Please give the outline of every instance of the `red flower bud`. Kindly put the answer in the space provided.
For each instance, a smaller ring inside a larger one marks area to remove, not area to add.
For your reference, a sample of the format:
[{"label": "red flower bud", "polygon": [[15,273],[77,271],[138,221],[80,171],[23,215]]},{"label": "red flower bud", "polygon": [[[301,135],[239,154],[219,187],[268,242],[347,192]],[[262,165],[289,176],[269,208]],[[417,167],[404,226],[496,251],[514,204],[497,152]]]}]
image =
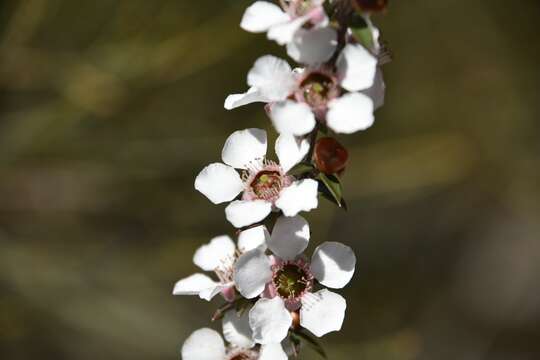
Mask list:
[{"label": "red flower bud", "polygon": [[326,174],[332,174],[339,173],[345,169],[348,159],[348,150],[335,139],[330,137],[325,137],[318,140],[315,145],[313,159],[317,168],[322,172]]},{"label": "red flower bud", "polygon": [[355,8],[360,11],[377,12],[379,12],[385,10],[388,4],[388,0],[352,0],[352,3]]}]

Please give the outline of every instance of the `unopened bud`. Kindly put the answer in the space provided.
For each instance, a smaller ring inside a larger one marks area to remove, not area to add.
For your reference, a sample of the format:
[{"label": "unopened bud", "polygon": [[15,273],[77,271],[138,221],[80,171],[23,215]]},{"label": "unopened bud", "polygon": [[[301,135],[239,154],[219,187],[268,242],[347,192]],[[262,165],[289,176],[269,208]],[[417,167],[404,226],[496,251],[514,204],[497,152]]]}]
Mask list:
[{"label": "unopened bud", "polygon": [[318,140],[315,145],[313,158],[316,166],[320,171],[326,174],[333,174],[342,172],[346,167],[348,159],[348,150],[335,139],[330,137],[325,137]]}]

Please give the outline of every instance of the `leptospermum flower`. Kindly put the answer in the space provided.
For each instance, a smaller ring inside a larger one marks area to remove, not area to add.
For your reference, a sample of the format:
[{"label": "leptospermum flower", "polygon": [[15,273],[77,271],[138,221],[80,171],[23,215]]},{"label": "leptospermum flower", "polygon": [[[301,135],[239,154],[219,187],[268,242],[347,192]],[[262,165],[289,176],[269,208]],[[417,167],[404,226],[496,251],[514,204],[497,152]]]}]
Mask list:
[{"label": "leptospermum flower", "polygon": [[226,141],[222,153],[223,163],[214,163],[207,166],[200,172],[195,181],[195,188],[216,204],[227,202],[231,202],[225,209],[226,217],[235,227],[240,228],[262,221],[274,210],[281,210],[285,216],[295,216],[301,211],[310,211],[318,206],[318,183],[312,179],[297,180],[286,173],[304,158],[309,150],[309,144],[307,140],[299,140],[290,135],[282,135],[276,140],[275,149],[279,163],[266,159],[267,145],[267,133],[261,129],[247,129],[234,132]]},{"label": "leptospermum flower", "polygon": [[251,331],[249,327],[247,316],[238,316],[235,311],[230,311],[224,316],[223,327],[223,334],[229,345],[226,345],[220,334],[216,331],[209,328],[203,328],[193,332],[183,344],[181,352],[183,360],[286,360],[288,357],[279,343],[269,344],[254,348],[255,344],[251,338]]},{"label": "leptospermum flower", "polygon": [[325,242],[316,248],[310,262],[302,254],[309,242],[309,225],[301,216],[294,217],[281,217],[277,220],[267,246],[275,255],[268,258],[262,250],[254,250],[240,257],[236,263],[234,277],[237,289],[243,297],[250,299],[261,296],[249,313],[249,321],[253,334],[254,341],[261,344],[281,342],[286,337],[289,329],[293,323],[291,312],[299,312],[300,325],[320,337],[330,332],[340,330],[343,322],[346,308],[346,301],[342,296],[326,289],[315,291],[317,284],[336,289],[343,288],[351,279],[355,270],[356,258],[351,248],[336,242]]},{"label": "leptospermum flower", "polygon": [[257,33],[267,32],[268,38],[275,41],[281,45],[287,45],[287,52],[294,60],[306,64],[321,63],[330,59],[337,46],[337,32],[332,28],[328,26],[329,21],[323,7],[324,0],[280,0],[281,7],[267,1],[257,1],[246,10],[241,21],[241,27],[247,31]]},{"label": "leptospermum flower", "polygon": [[209,243],[198,248],[193,258],[193,262],[204,271],[212,271],[216,274],[218,281],[214,280],[205,274],[197,273],[178,281],[175,285],[173,291],[173,295],[197,295],[202,299],[209,301],[219,293],[228,301],[234,301],[235,297],[235,286],[233,278],[234,265],[239,255],[257,248],[266,249],[266,243],[270,236],[265,226],[261,225],[241,232],[238,238],[238,246],[236,246],[231,238],[225,235],[213,238]]},{"label": "leptospermum flower", "polygon": [[337,60],[336,71],[323,66],[311,67],[301,70],[293,70],[286,61],[270,55],[263,56],[257,60],[248,74],[247,82],[250,87],[246,93],[229,95],[225,101],[225,109],[231,109],[255,102],[268,102],[267,110],[274,126],[279,133],[297,136],[303,136],[314,130],[317,120],[325,124],[336,133],[352,133],[369,128],[374,122],[374,104],[372,98],[361,92],[371,88],[374,82],[377,68],[377,58],[361,45],[352,43],[346,45]]}]

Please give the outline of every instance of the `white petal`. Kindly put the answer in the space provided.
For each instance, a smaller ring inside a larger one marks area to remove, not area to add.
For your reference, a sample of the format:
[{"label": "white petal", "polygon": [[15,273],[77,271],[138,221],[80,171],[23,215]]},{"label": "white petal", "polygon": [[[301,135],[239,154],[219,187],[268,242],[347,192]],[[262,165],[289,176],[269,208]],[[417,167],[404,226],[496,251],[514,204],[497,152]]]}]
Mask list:
[{"label": "white petal", "polygon": [[225,314],[222,322],[223,334],[226,341],[238,347],[247,348],[252,348],[255,344],[252,338],[252,332],[249,323],[249,313],[245,310],[242,315],[238,315],[237,310],[231,310]]},{"label": "white petal", "polygon": [[385,97],[386,86],[384,81],[382,69],[378,66],[375,77],[374,84],[368,89],[361,92],[366,95],[372,99],[374,106],[374,110],[378,109],[384,105]]},{"label": "white petal", "polygon": [[206,275],[200,273],[196,273],[186,278],[179,280],[175,285],[173,291],[173,295],[198,295],[202,291],[206,289],[215,287],[218,283],[214,281]]},{"label": "white petal", "polygon": [[229,236],[224,235],[213,238],[209,243],[198,248],[193,257],[193,262],[202,269],[206,271],[213,271],[219,267],[227,267],[232,265],[236,248],[234,242]]},{"label": "white petal", "polygon": [[290,217],[282,216],[278,218],[274,226],[270,240],[268,244],[269,249],[277,256],[284,260],[292,260],[306,249],[308,245],[310,237],[310,230],[308,222],[302,216],[296,215],[298,216]]},{"label": "white petal", "polygon": [[249,7],[246,10],[244,14],[240,25],[242,29],[253,33],[265,32],[272,26],[280,23],[287,22],[290,18],[287,14],[283,12],[279,6],[266,1],[257,1]]},{"label": "white petal", "polygon": [[249,72],[247,80],[249,86],[257,88],[260,94],[271,101],[278,101],[286,99],[293,91],[296,86],[296,82],[294,74],[290,66],[286,61],[271,55],[266,55],[259,58]]},{"label": "white petal", "polygon": [[302,63],[312,65],[324,63],[331,58],[337,46],[337,33],[333,28],[327,27],[317,28],[311,30],[301,29],[297,31],[292,41],[287,44],[287,54],[296,61]]},{"label": "white petal", "polygon": [[292,41],[297,31],[310,19],[309,16],[304,16],[295,19],[291,21],[274,25],[269,30],[267,34],[268,39],[276,41],[279,45],[284,45]]},{"label": "white petal", "polygon": [[329,104],[329,110],[326,117],[328,126],[337,133],[343,133],[348,134],[367,129],[373,124],[374,120],[373,111],[374,111],[373,102],[368,96],[360,93],[347,93],[339,98],[332,100]]},{"label": "white petal", "polygon": [[216,283],[216,285],[212,287],[203,290],[199,293],[199,297],[204,300],[209,301],[211,301],[215,296],[219,294],[230,285],[225,285],[218,283]]},{"label": "white petal", "polygon": [[275,145],[275,151],[279,159],[280,165],[285,172],[287,172],[297,164],[301,162],[305,158],[309,151],[310,145],[308,139],[301,139],[289,134],[282,134],[277,138]]},{"label": "white petal", "polygon": [[238,200],[230,203],[225,210],[227,220],[234,226],[237,228],[248,226],[261,221],[269,215],[272,209],[272,204],[263,200],[245,201]]},{"label": "white petal", "polygon": [[246,252],[257,248],[266,249],[266,243],[270,240],[270,235],[265,225],[261,225],[259,226],[247,229],[241,232],[238,237],[238,249],[242,252]]},{"label": "white petal", "polygon": [[331,292],[325,288],[315,293],[305,295],[302,299],[302,307],[300,311],[300,325],[312,332],[315,336],[320,337],[330,332],[340,330],[343,323],[346,307],[346,301],[341,295]]},{"label": "white petal", "polygon": [[272,344],[262,345],[260,350],[260,354],[258,360],[286,360],[289,358],[288,357],[280,343],[276,343]]},{"label": "white petal", "polygon": [[269,100],[261,94],[257,88],[251,87],[246,93],[240,94],[233,94],[228,96],[225,101],[224,106],[225,109],[229,110],[255,102],[269,102]]},{"label": "white petal", "polygon": [[232,167],[219,163],[213,163],[204,168],[198,175],[195,180],[195,189],[199,191],[215,204],[231,201],[243,190],[244,186],[239,174]]},{"label": "white petal", "polygon": [[302,136],[308,134],[314,129],[316,122],[315,117],[311,109],[307,104],[289,100],[273,103],[270,109],[270,116],[274,126],[278,133],[298,136]]},{"label": "white petal", "polygon": [[372,86],[374,79],[377,66],[377,59],[367,50],[362,45],[356,44],[349,44],[346,45],[337,61],[338,73],[341,79],[341,86],[349,91],[355,91],[364,90]]},{"label": "white petal", "polygon": [[204,328],[193,332],[183,344],[181,352],[183,360],[220,360],[225,358],[225,351],[226,351],[224,342],[219,333],[214,330],[208,328]]},{"label": "white petal", "polygon": [[257,159],[261,159],[266,155],[267,147],[267,135],[265,130],[253,128],[233,132],[227,139],[222,150],[222,159],[224,163],[238,169],[246,169],[249,163]]},{"label": "white petal", "polygon": [[261,294],[264,290],[265,286],[271,279],[272,273],[270,259],[265,255],[263,250],[259,249],[254,249],[243,254],[239,257],[235,264],[234,279],[237,289],[243,297],[250,299],[253,298]]},{"label": "white petal", "polygon": [[309,211],[318,207],[318,200],[317,195],[318,185],[316,181],[311,179],[303,179],[305,180],[297,181],[281,191],[279,198],[275,203],[278,208],[282,210],[285,216],[295,216],[301,211]]},{"label": "white petal", "polygon": [[249,316],[249,321],[251,328],[253,331],[253,339],[256,343],[265,344],[279,343],[286,338],[289,328],[292,323],[292,317],[288,310],[285,307],[283,300],[279,297],[275,297],[272,299],[260,298],[250,311]]},{"label": "white petal", "polygon": [[356,259],[354,252],[351,248],[343,244],[336,242],[325,242],[317,247],[312,257],[311,266],[311,270],[315,277],[321,284],[331,288],[343,288],[351,279],[355,271]]}]

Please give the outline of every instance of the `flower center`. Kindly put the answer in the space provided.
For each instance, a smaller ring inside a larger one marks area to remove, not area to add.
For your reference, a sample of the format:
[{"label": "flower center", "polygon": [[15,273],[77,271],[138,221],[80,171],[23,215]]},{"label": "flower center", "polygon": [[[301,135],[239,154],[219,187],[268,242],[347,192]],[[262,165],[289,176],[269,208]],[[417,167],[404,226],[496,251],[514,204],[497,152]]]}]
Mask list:
[{"label": "flower center", "polygon": [[238,350],[233,350],[228,353],[227,360],[254,360],[258,358],[258,354],[254,351],[252,350],[240,349]]},{"label": "flower center", "polygon": [[277,291],[280,297],[287,299],[295,298],[301,296],[306,291],[310,289],[313,281],[311,275],[302,267],[293,263],[288,263],[275,273],[273,281]]},{"label": "flower center", "polygon": [[291,177],[287,176],[279,165],[272,161],[264,160],[259,163],[252,163],[249,170],[244,173],[243,177],[245,188],[243,195],[243,200],[263,200],[273,202],[278,198],[281,190],[290,185],[292,181]]},{"label": "flower center", "polygon": [[298,100],[305,102],[311,107],[316,109],[319,108],[325,108],[329,101],[339,96],[339,92],[337,82],[331,77],[321,72],[312,72],[304,78],[300,84],[300,91],[297,95]]},{"label": "flower center", "polygon": [[282,187],[281,174],[276,171],[260,171],[255,177],[251,183],[251,187],[256,196],[260,198],[265,199],[279,193]]}]

